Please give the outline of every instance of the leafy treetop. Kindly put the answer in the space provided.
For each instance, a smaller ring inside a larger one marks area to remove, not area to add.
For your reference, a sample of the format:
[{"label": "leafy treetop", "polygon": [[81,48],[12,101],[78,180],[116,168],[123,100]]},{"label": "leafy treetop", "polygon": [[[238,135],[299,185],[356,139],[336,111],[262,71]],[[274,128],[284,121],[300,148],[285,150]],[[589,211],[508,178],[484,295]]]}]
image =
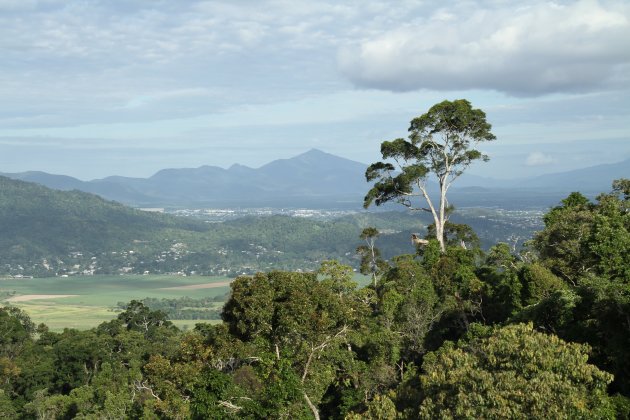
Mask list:
[{"label": "leafy treetop", "polygon": [[[495,140],[495,135],[491,133],[491,126],[486,120],[485,113],[481,110],[472,108],[470,102],[464,99],[452,101],[444,101],[431,107],[428,112],[411,120],[408,139],[399,138],[392,141],[384,141],[381,145],[381,153],[384,160],[370,165],[366,172],[367,182],[376,181],[365,197],[363,207],[368,208],[372,203],[380,205],[390,201],[396,202],[414,210],[423,210],[432,213],[436,227],[436,236],[443,252],[445,248],[443,235],[444,225],[448,217],[448,203],[445,196],[452,183],[456,179],[476,160],[488,161],[489,157],[473,147],[476,143]],[[428,193],[426,182],[430,174],[434,174],[437,179],[440,190],[439,208],[435,206]],[[415,197],[422,197],[428,207],[418,206],[411,201]]]}]

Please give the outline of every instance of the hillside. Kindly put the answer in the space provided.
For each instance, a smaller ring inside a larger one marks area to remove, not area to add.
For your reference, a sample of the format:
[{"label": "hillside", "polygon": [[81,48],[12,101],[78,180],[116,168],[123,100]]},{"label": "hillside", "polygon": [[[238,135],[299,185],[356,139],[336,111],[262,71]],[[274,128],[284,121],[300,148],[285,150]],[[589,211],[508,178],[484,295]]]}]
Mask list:
[{"label": "hillside", "polygon": [[[414,251],[409,239],[411,233],[423,233],[430,219],[401,212],[358,213],[329,221],[283,216],[246,217],[221,223],[208,223],[196,219],[144,212],[79,191],[56,191],[34,184],[0,177],[0,274],[47,276],[68,274],[171,273],[230,275],[274,269],[314,269],[325,259],[336,259],[353,265],[357,264],[355,249],[360,244],[359,235],[364,226],[374,226],[383,231],[378,244],[386,257]],[[528,237],[537,227],[537,216],[501,214],[493,210],[460,211],[454,217],[454,221],[470,224],[479,234],[484,247],[515,234],[522,239]]]},{"label": "hillside", "polygon": [[0,177],[0,258],[30,257],[37,258],[52,255],[61,255],[76,251],[93,253],[128,246],[133,243],[150,240],[169,230],[200,232],[208,228],[202,224],[165,215],[139,211],[94,195],[77,191],[56,191],[34,184]]},{"label": "hillside", "polygon": [[579,191],[583,193],[597,193],[608,190],[612,180],[630,176],[630,158],[619,162],[608,164],[602,164],[569,171],[551,173],[534,177],[510,179],[497,179],[477,176],[466,173],[454,184],[454,189],[459,189],[473,187],[482,187],[486,189],[535,189],[547,191]]},{"label": "hillside", "polygon": [[605,191],[609,189],[611,180],[630,177],[630,158],[617,163],[598,165],[582,169],[559,173],[549,174],[518,182],[515,186],[526,188],[548,188],[551,186],[558,190],[564,190],[579,191],[588,193]]},{"label": "hillside", "polygon": [[122,272],[142,273],[191,272],[202,274],[235,274],[275,268],[313,267],[322,259],[341,258],[354,251],[360,228],[348,223],[338,224],[286,217],[246,218],[220,224],[210,224],[195,220],[163,214],[144,212],[79,191],[56,191],[36,184],[0,177],[0,274],[47,276],[67,274],[106,274]]}]

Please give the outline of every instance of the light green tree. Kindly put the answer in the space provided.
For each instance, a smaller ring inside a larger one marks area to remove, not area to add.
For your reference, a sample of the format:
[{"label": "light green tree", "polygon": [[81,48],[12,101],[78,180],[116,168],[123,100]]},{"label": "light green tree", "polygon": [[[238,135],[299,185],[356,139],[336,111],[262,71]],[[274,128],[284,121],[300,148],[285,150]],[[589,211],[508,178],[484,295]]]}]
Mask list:
[{"label": "light green tree", "polygon": [[425,397],[419,408],[418,414],[420,418],[431,419],[461,418],[465,419],[494,418],[530,419],[535,418],[572,419],[614,418],[615,411],[606,390],[613,376],[587,363],[589,349],[587,345],[565,342],[556,336],[535,332],[531,324],[516,324],[492,330],[481,328],[477,337],[455,344],[448,342],[437,351],[426,356],[423,365],[424,372],[421,376],[422,391]]}]

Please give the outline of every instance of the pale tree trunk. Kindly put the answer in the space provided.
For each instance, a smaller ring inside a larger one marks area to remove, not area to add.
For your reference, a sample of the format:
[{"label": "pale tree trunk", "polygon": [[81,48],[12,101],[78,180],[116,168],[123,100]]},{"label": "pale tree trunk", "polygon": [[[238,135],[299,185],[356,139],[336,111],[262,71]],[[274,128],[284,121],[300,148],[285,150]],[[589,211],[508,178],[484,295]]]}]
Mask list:
[{"label": "pale tree trunk", "polygon": [[427,210],[432,214],[436,230],[436,239],[438,240],[442,254],[446,250],[444,238],[444,233],[446,197],[446,189],[441,179],[440,181],[440,204],[439,209],[436,209],[424,185],[419,183],[417,184],[419,187],[426,202],[429,207]]},{"label": "pale tree trunk", "polygon": [[306,393],[306,392],[303,391],[303,396],[306,402],[314,416],[314,417],[316,420],[320,420],[320,418],[319,413],[317,408],[311,401]]},{"label": "pale tree trunk", "polygon": [[440,245],[441,252],[444,253],[446,249],[445,243],[444,232],[445,223],[446,215],[446,192],[447,188],[446,184],[446,177],[449,175],[446,175],[445,178],[440,180],[440,202],[439,215],[438,220],[435,221],[436,225],[436,236],[438,241]]},{"label": "pale tree trunk", "polygon": [[371,267],[373,283],[373,284],[375,288],[377,283],[376,268],[376,257],[374,247],[375,249],[375,241],[373,238],[367,242],[371,252]]},{"label": "pale tree trunk", "polygon": [[445,245],[444,234],[444,224],[443,219],[437,219],[434,221],[436,225],[436,237],[439,243],[441,252],[444,253],[446,249]]}]

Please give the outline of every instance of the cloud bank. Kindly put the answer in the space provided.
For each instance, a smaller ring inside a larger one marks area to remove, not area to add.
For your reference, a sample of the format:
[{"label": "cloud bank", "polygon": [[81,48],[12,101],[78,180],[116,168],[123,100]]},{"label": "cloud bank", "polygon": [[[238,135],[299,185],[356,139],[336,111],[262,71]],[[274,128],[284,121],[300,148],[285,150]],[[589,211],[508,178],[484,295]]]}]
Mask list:
[{"label": "cloud bank", "polygon": [[564,2],[494,2],[498,7],[490,8],[476,4],[464,3],[433,12],[430,16],[413,20],[398,27],[340,48],[338,62],[341,71],[357,86],[399,91],[422,89],[444,90],[489,89],[517,96],[533,96],[561,92],[566,93],[591,91],[596,89],[619,86],[627,86],[630,67],[630,4],[622,1],[600,2],[596,1]]}]

